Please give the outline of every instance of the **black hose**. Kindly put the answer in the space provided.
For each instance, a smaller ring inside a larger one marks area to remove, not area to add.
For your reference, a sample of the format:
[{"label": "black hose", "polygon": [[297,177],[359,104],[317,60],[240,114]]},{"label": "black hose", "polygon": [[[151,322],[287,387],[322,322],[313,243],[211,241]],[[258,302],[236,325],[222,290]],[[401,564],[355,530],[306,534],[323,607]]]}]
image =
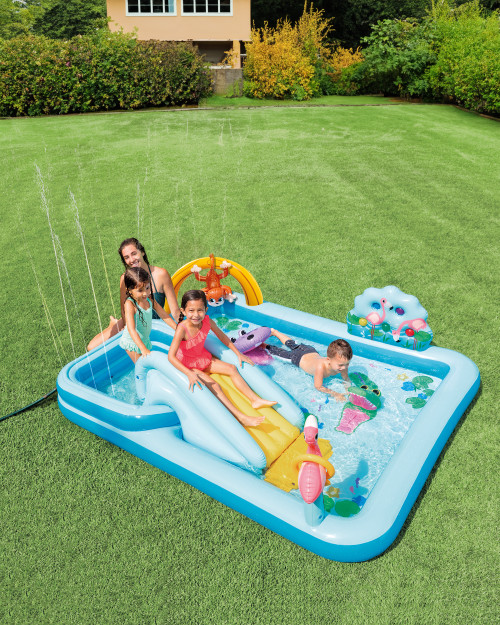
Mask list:
[{"label": "black hose", "polygon": [[0,422],[5,420],[11,417],[21,413],[36,405],[40,403],[52,395],[57,392],[57,388],[55,388],[49,392],[39,399],[32,403],[24,407],[5,416],[0,418]]}]

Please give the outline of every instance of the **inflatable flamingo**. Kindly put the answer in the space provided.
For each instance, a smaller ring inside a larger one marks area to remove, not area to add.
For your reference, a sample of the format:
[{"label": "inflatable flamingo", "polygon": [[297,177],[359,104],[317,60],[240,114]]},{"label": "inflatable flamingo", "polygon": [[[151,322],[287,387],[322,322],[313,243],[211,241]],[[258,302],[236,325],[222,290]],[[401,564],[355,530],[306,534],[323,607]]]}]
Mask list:
[{"label": "inflatable flamingo", "polygon": [[386,298],[381,298],[380,302],[382,309],[382,315],[374,311],[365,316],[367,320],[372,326],[371,331],[371,336],[373,340],[375,326],[382,324],[385,318],[386,314],[385,305],[388,304],[388,309],[391,310],[393,306],[388,302]]},{"label": "inflatable flamingo", "polygon": [[385,305],[388,304],[388,308],[391,309],[393,308],[386,298],[381,298],[380,302],[382,309],[382,315],[374,311],[367,315],[366,316],[367,321],[373,326],[382,324],[386,316]]},{"label": "inflatable flamingo", "polygon": [[425,320],[420,318],[415,319],[403,321],[395,331],[392,331],[392,336],[393,334],[394,341],[399,342],[400,338],[400,334],[403,327],[407,325],[413,330],[417,332],[422,329],[427,325]]},{"label": "inflatable flamingo", "polygon": [[[299,471],[298,480],[299,490],[305,502],[309,504],[314,502],[321,494],[326,482],[326,471],[322,464],[312,461],[304,460]],[[304,438],[307,444],[307,454],[319,456],[323,460],[322,455],[317,442],[318,436],[318,425],[316,417],[312,414],[307,417],[304,428]]]}]

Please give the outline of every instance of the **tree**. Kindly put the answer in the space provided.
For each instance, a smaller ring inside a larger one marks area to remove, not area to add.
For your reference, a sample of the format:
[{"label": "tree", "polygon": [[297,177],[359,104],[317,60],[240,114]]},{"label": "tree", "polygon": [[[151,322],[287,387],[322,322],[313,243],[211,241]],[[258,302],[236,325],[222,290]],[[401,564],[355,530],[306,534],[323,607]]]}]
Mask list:
[{"label": "tree", "polygon": [[[313,2],[315,9],[323,10],[325,18],[334,18],[333,27],[334,31],[331,36],[338,40],[343,46],[357,48],[362,38],[370,35],[371,27],[380,20],[389,19],[424,18],[431,6],[431,0],[317,0]],[[274,26],[279,19],[289,18],[291,22],[297,21],[303,12],[304,0],[252,0],[252,20],[257,28],[262,28],[267,20],[270,26]],[[500,0],[480,0],[481,4],[488,10],[500,9]],[[462,4],[468,0],[455,0],[456,5]]]},{"label": "tree", "polygon": [[337,18],[334,23],[337,37],[348,47],[355,47],[359,45],[362,38],[369,35],[372,25],[376,24],[379,20],[390,19],[423,18],[430,5],[430,0],[334,0],[330,3],[332,11],[337,12]]},{"label": "tree", "polygon": [[30,32],[37,15],[41,11],[40,0],[0,0],[0,38],[9,39],[19,35],[27,34]]},{"label": "tree", "polygon": [[[251,18],[256,28],[263,28],[266,21],[272,27],[276,26],[278,20],[284,20],[288,18],[290,22],[294,23],[299,19],[303,12],[304,8],[304,0],[252,0],[251,5]],[[315,2],[314,6],[319,9],[324,8],[320,5],[326,4],[320,0],[319,2]]]},{"label": "tree", "polygon": [[106,17],[106,0],[43,0],[42,5],[44,10],[42,15],[38,16],[33,26],[33,31],[37,34],[42,34],[48,37],[58,39],[68,39],[76,35],[86,33],[96,24],[96,20],[101,20]]}]

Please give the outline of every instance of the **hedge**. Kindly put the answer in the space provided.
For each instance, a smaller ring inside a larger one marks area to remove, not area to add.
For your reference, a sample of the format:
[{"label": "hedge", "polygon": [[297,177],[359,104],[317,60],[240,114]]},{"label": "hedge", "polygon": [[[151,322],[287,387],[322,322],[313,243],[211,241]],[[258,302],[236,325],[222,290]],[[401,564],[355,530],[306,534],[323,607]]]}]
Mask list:
[{"label": "hedge", "polygon": [[500,14],[496,11],[488,14],[476,0],[454,8],[443,1],[439,6],[439,11],[423,20],[383,20],[373,26],[371,35],[363,40],[367,47],[363,50],[364,60],[350,72],[349,78],[357,83],[364,92],[380,91],[387,95],[397,95],[405,97],[420,97],[428,100],[454,102],[477,112],[500,114]]},{"label": "hedge", "polygon": [[436,62],[427,70],[426,75],[434,98],[450,99],[467,108],[478,112],[500,114],[500,25],[498,12],[485,17],[471,10],[469,14],[465,13],[453,18],[438,20],[436,34],[438,53]]},{"label": "hedge", "polygon": [[0,116],[33,116],[43,114],[60,114],[119,109],[133,109],[151,106],[164,106],[192,104],[211,93],[211,79],[208,67],[192,44],[181,42],[138,41],[131,35],[110,32],[106,29],[100,29],[90,35],[78,36],[66,41],[54,40],[41,36],[24,36],[9,40],[0,40]]}]

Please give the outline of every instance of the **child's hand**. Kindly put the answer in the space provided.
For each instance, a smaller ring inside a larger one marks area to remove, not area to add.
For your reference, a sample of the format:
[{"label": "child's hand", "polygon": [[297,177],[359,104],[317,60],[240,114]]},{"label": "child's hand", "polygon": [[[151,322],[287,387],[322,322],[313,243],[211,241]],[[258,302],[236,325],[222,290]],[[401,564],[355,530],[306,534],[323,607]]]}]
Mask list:
[{"label": "child's hand", "polygon": [[251,365],[252,366],[254,366],[255,363],[247,356],[244,354],[239,353],[238,355],[240,368],[241,366],[242,368],[242,363],[245,362]]},{"label": "child's hand", "polygon": [[336,401],[340,402],[344,402],[348,400],[347,399],[346,395],[332,391],[331,395],[332,394]]},{"label": "child's hand", "polygon": [[145,358],[150,355],[151,351],[149,349],[145,348],[141,351],[142,358],[143,357]]},{"label": "child's hand", "polygon": [[190,371],[187,375],[189,383],[189,390],[194,393],[194,386],[197,385],[202,389],[202,384],[198,376],[194,371]]}]

